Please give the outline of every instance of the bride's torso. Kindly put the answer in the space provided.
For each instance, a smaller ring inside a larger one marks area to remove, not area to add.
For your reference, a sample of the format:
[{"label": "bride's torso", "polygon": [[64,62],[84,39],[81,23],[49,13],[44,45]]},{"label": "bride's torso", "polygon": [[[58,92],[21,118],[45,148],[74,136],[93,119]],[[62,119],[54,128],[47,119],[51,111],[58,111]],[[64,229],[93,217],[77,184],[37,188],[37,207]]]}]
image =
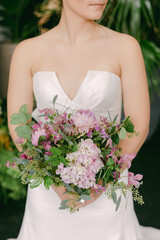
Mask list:
[{"label": "bride's torso", "polygon": [[107,116],[109,121],[115,117],[118,113],[117,121],[119,122],[121,117],[122,91],[121,84],[121,80],[119,76],[114,73],[106,71],[89,70],[86,75],[73,99],[70,99],[61,85],[57,76],[55,72],[49,71],[40,71],[35,73],[33,77],[33,89],[37,104],[37,107],[32,114],[35,119],[40,121],[43,119],[37,116],[41,114],[37,109],[41,110],[45,108],[53,108],[53,99],[55,95],[59,95],[55,106],[60,113],[64,111],[68,108],[67,112],[71,112],[77,109],[89,109],[94,112],[98,116]]},{"label": "bride's torso", "polygon": [[37,104],[37,108],[32,115],[38,114],[37,109],[49,108],[53,108],[52,101],[54,96],[59,95],[56,104],[56,108],[61,111],[65,110],[65,108],[69,107],[69,111],[71,110],[83,108],[92,110],[97,115],[108,115],[108,110],[112,118],[118,113],[118,120],[120,120],[122,95],[122,84],[120,76],[120,67],[116,41],[115,35],[120,34],[113,31],[113,38],[111,32],[107,28],[100,26],[100,33],[96,38],[88,42],[76,46],[72,46],[65,44],[65,41],[57,41],[58,37],[58,33],[56,33],[56,28],[49,32],[40,36],[38,45],[42,46],[34,58],[34,63],[32,68],[33,78],[33,90]]}]

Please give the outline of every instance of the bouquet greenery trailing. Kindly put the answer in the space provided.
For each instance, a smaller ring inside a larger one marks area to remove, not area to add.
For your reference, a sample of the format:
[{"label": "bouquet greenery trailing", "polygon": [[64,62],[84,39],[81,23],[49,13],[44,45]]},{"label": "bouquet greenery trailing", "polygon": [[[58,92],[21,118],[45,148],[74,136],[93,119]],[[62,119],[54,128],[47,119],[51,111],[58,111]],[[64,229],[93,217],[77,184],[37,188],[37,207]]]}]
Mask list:
[{"label": "bouquet greenery trailing", "polygon": [[0,99],[0,200],[4,202],[7,202],[8,198],[15,199],[13,200],[18,200],[25,197],[26,195],[26,191],[25,186],[21,184],[20,180],[18,179],[19,171],[16,170],[12,171],[11,169],[7,168],[4,166],[7,162],[8,159],[11,163],[13,161],[14,157],[16,157],[17,153],[16,148],[15,148],[10,136],[9,133],[7,125],[7,113],[5,109],[6,109],[6,102],[4,99]]},{"label": "bouquet greenery trailing", "polygon": [[[18,125],[15,130],[19,138],[17,142],[20,146],[22,150],[19,154],[14,163],[8,163],[8,167],[16,167],[19,169],[22,182],[25,184],[29,183],[31,188],[37,187],[43,183],[47,190],[53,184],[56,186],[64,186],[66,190],[64,194],[69,194],[71,198],[62,201],[60,205],[60,209],[67,209],[71,212],[75,212],[75,209],[77,201],[86,201],[91,199],[90,195],[91,189],[95,190],[98,195],[101,190],[106,192],[108,198],[112,198],[116,206],[117,211],[121,201],[121,195],[117,198],[117,190],[121,190],[121,193],[126,197],[127,191],[132,190],[133,195],[135,200],[143,204],[142,196],[139,195],[138,188],[141,183],[137,182],[143,178],[140,174],[135,175],[129,171],[127,178],[128,182],[127,184],[120,180],[121,176],[122,167],[125,162],[130,169],[132,159],[136,157],[136,153],[126,154],[122,155],[121,150],[118,146],[120,140],[125,138],[126,136],[131,137],[138,134],[135,130],[129,116],[124,119],[120,125],[116,121],[118,114],[115,117],[113,121],[108,121],[106,117],[100,116],[98,121],[94,113],[89,110],[78,110],[73,113],[64,112],[60,114],[55,107],[55,103],[58,96],[56,95],[53,100],[53,109],[47,109],[39,110],[43,121],[37,123],[33,121],[29,122],[32,116],[27,111],[27,106],[23,105],[20,109],[19,113],[14,113],[11,117],[11,124]],[[74,200],[72,197],[74,195]]]}]

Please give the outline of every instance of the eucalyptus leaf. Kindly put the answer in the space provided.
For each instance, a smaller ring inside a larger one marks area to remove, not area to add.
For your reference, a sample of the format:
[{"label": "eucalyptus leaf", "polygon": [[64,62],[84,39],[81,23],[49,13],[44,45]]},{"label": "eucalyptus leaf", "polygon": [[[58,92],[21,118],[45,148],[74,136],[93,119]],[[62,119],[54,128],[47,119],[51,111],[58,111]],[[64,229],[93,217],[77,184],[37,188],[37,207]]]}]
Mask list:
[{"label": "eucalyptus leaf", "polygon": [[66,202],[67,204],[69,200],[64,200],[59,204],[62,205],[66,205]]},{"label": "eucalyptus leaf", "polygon": [[114,203],[117,204],[117,195],[115,191],[112,191],[111,195]]},{"label": "eucalyptus leaf", "polygon": [[69,185],[64,183],[64,185],[67,190],[67,191],[72,192],[75,190]]},{"label": "eucalyptus leaf", "polygon": [[92,198],[88,195],[81,195],[80,198],[87,201],[88,200],[90,200]]},{"label": "eucalyptus leaf", "polygon": [[55,105],[55,103],[58,97],[58,95],[55,95],[53,99],[53,105]]},{"label": "eucalyptus leaf", "polygon": [[68,205],[62,205],[58,208],[61,210],[67,209],[68,207]]},{"label": "eucalyptus leaf", "polygon": [[120,205],[121,201],[121,196],[118,197],[120,198],[118,198],[115,211],[117,211]]}]

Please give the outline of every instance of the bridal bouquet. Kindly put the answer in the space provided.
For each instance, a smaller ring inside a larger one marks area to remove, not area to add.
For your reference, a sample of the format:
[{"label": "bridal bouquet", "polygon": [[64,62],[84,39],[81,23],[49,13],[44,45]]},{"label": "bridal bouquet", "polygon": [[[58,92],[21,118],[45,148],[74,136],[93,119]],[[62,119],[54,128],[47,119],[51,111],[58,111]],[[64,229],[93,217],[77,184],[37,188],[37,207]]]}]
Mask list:
[{"label": "bridal bouquet", "polygon": [[136,157],[136,153],[122,155],[121,150],[118,146],[119,142],[127,136],[130,137],[137,134],[131,121],[129,116],[124,119],[121,124],[116,124],[117,114],[112,121],[108,121],[106,117],[100,116],[98,121],[94,113],[89,110],[78,110],[73,113],[64,112],[60,114],[55,107],[55,103],[58,96],[56,95],[53,100],[53,109],[47,109],[39,110],[44,121],[40,122],[29,122],[32,116],[27,111],[27,106],[23,104],[18,113],[14,113],[11,117],[11,124],[19,125],[15,130],[19,138],[17,142],[22,150],[19,154],[14,163],[8,163],[8,166],[18,168],[20,172],[19,176],[24,184],[29,183],[31,188],[37,187],[43,183],[47,190],[53,184],[56,186],[64,186],[66,190],[64,194],[68,194],[72,197],[61,202],[60,209],[67,209],[71,212],[75,212],[76,202],[79,201],[83,202],[91,199],[90,194],[91,189],[95,190],[98,195],[100,190],[106,191],[107,197],[112,199],[116,205],[116,212],[121,202],[121,195],[117,198],[117,190],[121,190],[125,198],[128,190],[132,191],[134,200],[138,201],[138,203],[143,204],[143,200],[138,191],[140,184],[138,181],[142,179],[142,175],[139,174],[135,175],[129,171],[128,178],[128,183],[126,184],[122,181],[118,181],[121,177],[121,169],[125,162],[130,169],[132,159]]}]

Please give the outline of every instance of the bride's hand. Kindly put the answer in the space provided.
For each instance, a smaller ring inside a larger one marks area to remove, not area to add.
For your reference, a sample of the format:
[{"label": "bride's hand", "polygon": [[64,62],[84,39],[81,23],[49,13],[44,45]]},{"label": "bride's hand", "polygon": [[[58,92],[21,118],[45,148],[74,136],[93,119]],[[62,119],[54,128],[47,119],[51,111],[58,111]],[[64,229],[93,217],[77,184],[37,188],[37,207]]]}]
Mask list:
[{"label": "bride's hand", "polygon": [[[84,207],[92,203],[98,199],[101,195],[103,192],[103,190],[100,190],[98,194],[97,194],[95,190],[90,190],[90,195],[91,199],[84,202],[85,203],[78,202],[78,203],[75,208],[76,209],[80,209],[78,208]],[[107,184],[106,187],[107,188],[109,184]]]},{"label": "bride's hand", "polygon": [[[66,190],[66,188],[64,186],[56,187],[53,183],[51,187],[52,187],[52,188],[58,195],[62,202],[64,200],[72,199],[76,201],[76,197],[73,195],[68,194],[64,194],[64,193]],[[90,195],[91,199],[86,201],[83,203],[78,201],[77,200],[75,209],[80,209],[78,208],[84,207],[90,204],[96,200],[96,199],[100,197],[103,192],[103,190],[100,190],[98,195],[95,190],[91,190],[91,191]],[[107,184],[106,187],[108,186]]]}]

